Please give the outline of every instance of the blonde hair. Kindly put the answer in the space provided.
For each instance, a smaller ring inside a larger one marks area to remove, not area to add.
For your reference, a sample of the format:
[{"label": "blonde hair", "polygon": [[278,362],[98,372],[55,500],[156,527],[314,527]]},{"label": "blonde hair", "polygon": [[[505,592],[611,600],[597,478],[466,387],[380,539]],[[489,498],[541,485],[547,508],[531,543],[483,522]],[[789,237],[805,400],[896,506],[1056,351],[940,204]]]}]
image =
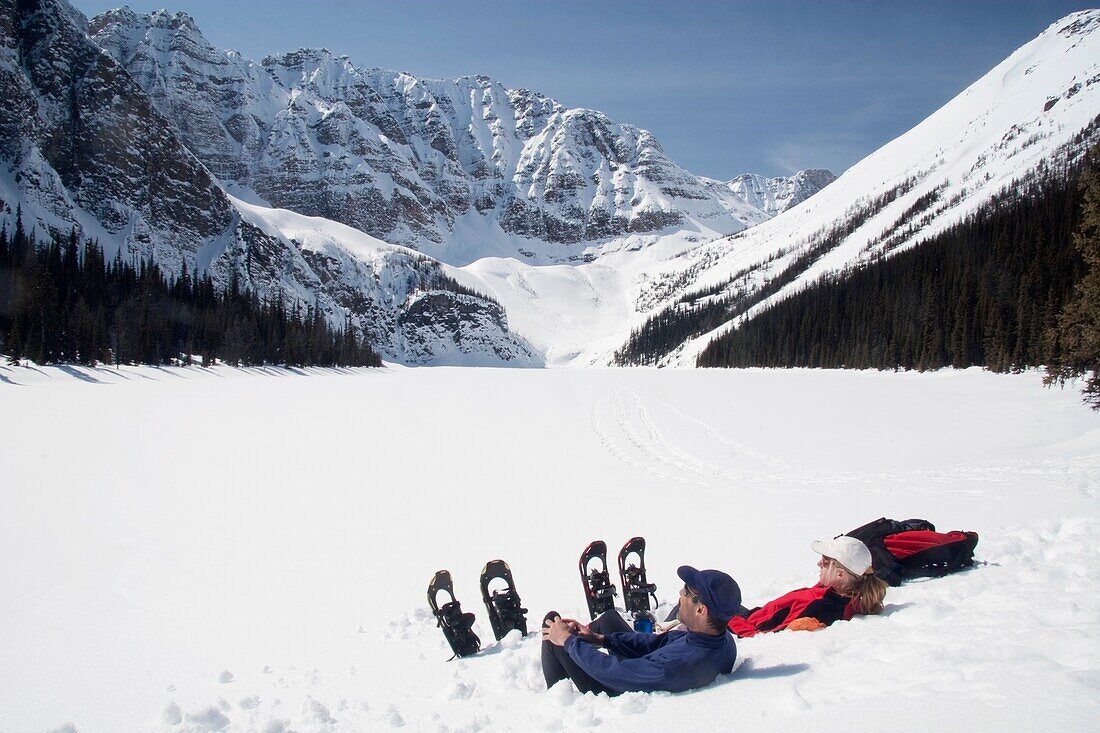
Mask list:
[{"label": "blonde hair", "polygon": [[872,573],[872,571],[860,576],[853,576],[850,585],[845,589],[845,593],[853,599],[852,606],[857,614],[880,614],[883,609],[883,602],[888,586],[885,582]]}]

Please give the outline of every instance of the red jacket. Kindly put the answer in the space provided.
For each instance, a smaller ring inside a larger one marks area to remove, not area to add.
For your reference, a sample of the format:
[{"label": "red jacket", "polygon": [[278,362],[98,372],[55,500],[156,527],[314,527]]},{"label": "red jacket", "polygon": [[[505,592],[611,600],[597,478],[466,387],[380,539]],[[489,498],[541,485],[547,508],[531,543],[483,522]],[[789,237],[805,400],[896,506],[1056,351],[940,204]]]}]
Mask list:
[{"label": "red jacket", "polygon": [[784,629],[797,618],[806,617],[813,617],[826,626],[840,619],[849,620],[854,614],[854,610],[850,604],[850,599],[827,587],[819,584],[812,587],[794,590],[762,606],[730,619],[728,627],[731,632],[741,638],[750,637],[761,632],[778,631]]}]

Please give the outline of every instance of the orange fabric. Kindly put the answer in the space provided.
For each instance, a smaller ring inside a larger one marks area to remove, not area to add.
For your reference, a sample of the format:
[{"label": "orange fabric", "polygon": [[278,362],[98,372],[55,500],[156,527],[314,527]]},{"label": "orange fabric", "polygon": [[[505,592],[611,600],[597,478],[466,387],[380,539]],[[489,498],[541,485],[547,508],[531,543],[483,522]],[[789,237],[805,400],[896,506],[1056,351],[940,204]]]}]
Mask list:
[{"label": "orange fabric", "polygon": [[787,625],[786,629],[790,631],[815,631],[826,628],[824,624],[815,618],[807,616],[798,618]]}]

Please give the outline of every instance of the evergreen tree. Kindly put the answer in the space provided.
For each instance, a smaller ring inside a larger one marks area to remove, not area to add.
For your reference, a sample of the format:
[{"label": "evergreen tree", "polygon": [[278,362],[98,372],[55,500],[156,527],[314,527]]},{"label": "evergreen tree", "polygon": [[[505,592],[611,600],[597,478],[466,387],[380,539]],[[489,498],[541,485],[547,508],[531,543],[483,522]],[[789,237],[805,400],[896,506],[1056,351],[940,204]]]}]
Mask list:
[{"label": "evergreen tree", "polygon": [[318,308],[287,310],[280,294],[271,302],[245,287],[235,277],[223,291],[216,288],[209,274],[201,277],[182,268],[171,282],[153,259],[126,261],[120,251],[108,264],[98,243],[90,240],[81,247],[77,232],[38,248],[32,235],[26,236],[18,216],[12,234],[0,226],[0,349],[15,363],[25,357],[39,363],[189,364],[199,354],[205,367],[219,360],[237,365],[256,365],[381,366],[380,356],[352,331],[350,320],[345,320],[343,330],[333,329]]},{"label": "evergreen tree", "polygon": [[[1070,237],[1082,215],[1082,193],[1078,184],[1086,166],[1077,162],[1071,167],[1035,176],[994,197],[965,220],[909,250],[822,279],[790,297],[769,306],[751,320],[711,342],[698,358],[699,367],[781,366],[937,369],[949,365],[959,367],[982,365],[999,372],[1059,362],[1058,352],[1067,344],[1047,334],[1084,273],[1084,265]],[[1065,375],[1093,369],[1089,361],[1078,358]],[[1100,290],[1093,289],[1081,299],[1095,308]]]},{"label": "evergreen tree", "polygon": [[1086,271],[1074,288],[1072,296],[1060,312],[1053,334],[1059,356],[1058,361],[1048,367],[1047,382],[1063,385],[1066,380],[1087,374],[1083,391],[1086,400],[1096,409],[1100,409],[1100,145],[1090,151],[1091,167],[1081,178],[1083,198],[1080,223],[1073,236],[1074,246],[1084,260]]}]

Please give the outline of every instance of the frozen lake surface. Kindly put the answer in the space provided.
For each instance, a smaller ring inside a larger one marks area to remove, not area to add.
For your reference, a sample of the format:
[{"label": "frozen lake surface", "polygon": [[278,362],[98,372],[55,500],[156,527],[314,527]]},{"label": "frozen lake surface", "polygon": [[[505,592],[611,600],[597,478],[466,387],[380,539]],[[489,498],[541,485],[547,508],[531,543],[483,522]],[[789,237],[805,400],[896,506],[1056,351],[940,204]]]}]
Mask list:
[{"label": "frozen lake surface", "polygon": [[[361,731],[401,725],[414,730],[565,730],[597,725],[609,730],[842,730],[907,727],[903,711],[920,711],[922,728],[1095,730],[1100,724],[1100,416],[1081,405],[1076,391],[1043,390],[1039,374],[995,375],[974,370],[920,374],[790,370],[523,370],[493,369],[266,370],[0,368],[0,493],[0,731]],[[576,557],[592,538],[616,548],[634,534],[647,537],[649,573],[663,602],[676,600],[678,564],[724,568],[736,578],[750,607],[817,578],[811,539],[830,537],[881,516],[929,518],[941,529],[977,530],[979,567],[969,572],[890,590],[885,615],[835,625],[819,633],[787,632],[738,641],[738,669],[708,688],[683,695],[580,696],[567,685],[544,690],[536,635],[493,643],[476,582],[483,563],[498,556],[510,562],[533,629],[549,608],[584,619]],[[463,606],[477,615],[484,653],[455,662],[426,608],[425,585],[436,569],[450,568]]]}]

